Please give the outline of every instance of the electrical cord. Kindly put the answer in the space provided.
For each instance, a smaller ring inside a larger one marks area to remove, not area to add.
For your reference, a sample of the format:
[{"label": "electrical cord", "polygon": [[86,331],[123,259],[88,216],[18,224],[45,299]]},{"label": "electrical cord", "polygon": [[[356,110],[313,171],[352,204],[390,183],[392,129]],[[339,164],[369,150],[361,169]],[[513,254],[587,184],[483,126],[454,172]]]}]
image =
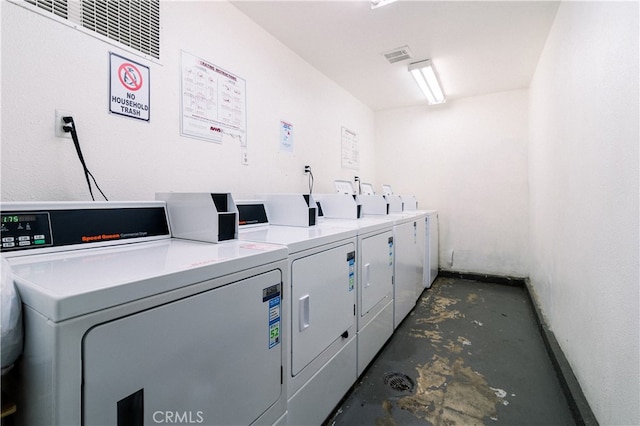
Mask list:
[{"label": "electrical cord", "polygon": [[308,166],[305,166],[305,173],[308,173],[309,175],[309,194],[312,194],[314,182],[314,178],[310,166],[306,165]]},{"label": "electrical cord", "polygon": [[69,116],[66,116],[62,118],[66,125],[62,126],[64,131],[71,134],[76,150],[78,156],[84,171],[85,177],[92,200],[95,201],[90,179],[93,180],[94,184],[106,201],[108,200],[104,193],[99,186],[95,178],[88,168],[84,159],[77,134],[73,117]]}]

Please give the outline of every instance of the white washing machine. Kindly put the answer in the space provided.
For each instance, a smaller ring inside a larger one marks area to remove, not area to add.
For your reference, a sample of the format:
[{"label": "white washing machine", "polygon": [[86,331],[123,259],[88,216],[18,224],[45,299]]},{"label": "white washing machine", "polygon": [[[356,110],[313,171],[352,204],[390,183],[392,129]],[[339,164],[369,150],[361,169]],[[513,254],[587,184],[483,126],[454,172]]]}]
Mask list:
[{"label": "white washing machine", "polygon": [[[357,270],[356,263],[357,233],[355,229],[335,226],[297,226],[267,225],[269,207],[259,202],[237,202],[241,225],[239,233],[239,240],[250,242],[280,244],[287,247],[290,287],[284,291],[291,296],[285,303],[290,303],[290,319],[288,341],[288,369],[286,374],[288,392],[287,425],[318,425],[324,421],[357,379],[356,300]],[[304,219],[308,212],[303,211]]]},{"label": "white washing machine", "polygon": [[114,202],[66,203],[3,203],[2,208],[2,255],[9,260],[24,307],[25,344],[22,358],[16,367],[21,391],[18,400],[18,425],[135,425],[165,423],[240,424],[271,424],[284,421],[286,410],[286,384],[281,377],[286,365],[285,345],[287,310],[281,302],[288,278],[286,249],[279,246],[233,241],[216,244],[171,239],[164,202],[124,203]]}]

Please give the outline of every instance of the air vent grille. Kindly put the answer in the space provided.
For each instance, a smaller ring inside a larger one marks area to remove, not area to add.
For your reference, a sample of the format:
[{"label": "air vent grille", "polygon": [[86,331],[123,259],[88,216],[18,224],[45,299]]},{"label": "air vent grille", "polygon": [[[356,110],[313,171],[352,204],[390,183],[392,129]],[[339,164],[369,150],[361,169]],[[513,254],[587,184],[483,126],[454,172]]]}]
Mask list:
[{"label": "air vent grille", "polygon": [[404,47],[397,48],[383,54],[389,63],[394,63],[408,59],[412,59],[412,53],[408,46],[402,46]]},{"label": "air vent grille", "polygon": [[160,0],[24,0],[25,2],[37,7],[37,11],[53,14],[85,29],[99,34],[116,42],[157,59],[160,57]]}]

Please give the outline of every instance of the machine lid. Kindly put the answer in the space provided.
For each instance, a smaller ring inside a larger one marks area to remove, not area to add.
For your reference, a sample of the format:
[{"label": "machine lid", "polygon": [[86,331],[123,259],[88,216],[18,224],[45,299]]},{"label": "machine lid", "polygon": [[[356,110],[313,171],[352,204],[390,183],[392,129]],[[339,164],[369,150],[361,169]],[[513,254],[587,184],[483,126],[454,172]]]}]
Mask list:
[{"label": "machine lid", "polygon": [[346,225],[340,226],[336,226],[323,224],[312,227],[299,227],[272,225],[255,228],[246,229],[239,232],[239,240],[244,241],[251,241],[268,243],[286,245],[290,253],[293,253],[352,238],[357,236],[357,229]]},{"label": "machine lid", "polygon": [[285,259],[288,253],[284,247],[269,244],[232,241],[216,244],[176,239],[154,241],[123,245],[8,258],[22,301],[54,322],[61,321],[148,297]]},{"label": "machine lid", "polygon": [[352,227],[357,229],[358,235],[392,228],[395,222],[393,219],[387,216],[366,216],[359,219],[351,219],[329,218],[326,219],[322,226],[337,227]]}]

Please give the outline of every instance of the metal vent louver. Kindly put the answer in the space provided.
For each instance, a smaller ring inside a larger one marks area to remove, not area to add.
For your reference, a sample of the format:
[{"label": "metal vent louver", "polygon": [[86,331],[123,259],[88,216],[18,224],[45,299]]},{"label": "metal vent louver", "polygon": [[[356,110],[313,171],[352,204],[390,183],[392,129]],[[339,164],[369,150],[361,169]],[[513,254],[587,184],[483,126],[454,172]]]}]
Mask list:
[{"label": "metal vent louver", "polygon": [[65,19],[67,18],[67,0],[51,0],[47,1],[29,0],[25,0],[26,2],[38,7],[48,12],[52,13]]},{"label": "metal vent louver", "polygon": [[404,47],[397,48],[383,54],[389,63],[394,63],[408,59],[412,59],[412,53],[408,46],[402,46]]},{"label": "metal vent louver", "polygon": [[50,13],[110,39],[140,52],[158,59],[160,55],[160,0],[24,0],[25,2],[35,6],[41,11]]}]

